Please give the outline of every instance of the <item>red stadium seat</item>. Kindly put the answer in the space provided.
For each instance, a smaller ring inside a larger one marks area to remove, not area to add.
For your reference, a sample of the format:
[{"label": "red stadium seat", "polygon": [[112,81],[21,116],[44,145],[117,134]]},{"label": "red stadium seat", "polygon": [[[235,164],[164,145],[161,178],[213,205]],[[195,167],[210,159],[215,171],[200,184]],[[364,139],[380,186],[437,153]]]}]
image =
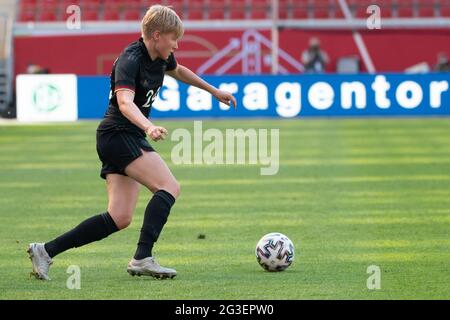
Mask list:
[{"label": "red stadium seat", "polygon": [[206,7],[207,5],[204,0],[189,0],[187,3],[187,9],[202,9]]},{"label": "red stadium seat", "polygon": [[417,12],[419,17],[434,17],[436,14],[436,3],[440,1],[436,0],[417,0]]},{"label": "red stadium seat", "polygon": [[[347,1],[350,12],[351,13],[353,18],[364,19],[366,19],[369,15],[367,12],[368,7],[373,4],[374,5],[382,6],[380,1],[362,0],[349,0]],[[344,12],[343,12],[339,3],[336,3],[336,14],[339,16],[345,17]],[[381,13],[384,17],[386,12],[385,13],[383,9]],[[387,5],[385,4],[389,1],[383,1],[383,5]]]},{"label": "red stadium seat", "polygon": [[290,19],[290,10],[286,8],[279,8],[279,13],[278,18],[283,20],[288,19]]},{"label": "red stadium seat", "polygon": [[219,0],[206,0],[206,3],[208,7],[217,7],[224,8],[226,3],[225,1]]},{"label": "red stadium seat", "polygon": [[240,8],[234,7],[235,8],[230,8],[229,13],[229,19],[238,20],[240,19],[241,20],[246,18],[246,11],[245,7]]},{"label": "red stadium seat", "polygon": [[19,22],[26,22],[35,21],[35,11],[20,11],[20,13],[18,19]]},{"label": "red stadium seat", "polygon": [[450,17],[450,1],[445,1],[447,2],[441,1],[440,3],[440,7],[439,9],[441,18],[442,17]]},{"label": "red stadium seat", "polygon": [[253,19],[266,19],[270,18],[270,14],[271,14],[270,10],[270,6],[267,1],[268,0],[254,0],[250,2],[250,8],[249,6],[250,12],[250,18]]},{"label": "red stadium seat", "polygon": [[[17,16],[19,21],[54,21],[65,17],[67,7],[72,4],[80,5],[82,10],[82,16],[89,21],[94,21],[99,19],[116,21],[122,19],[127,20],[140,20],[145,9],[156,3],[169,5],[184,19],[196,20],[209,19],[220,20],[228,18],[233,19],[271,19],[271,0],[164,0],[157,1],[150,0],[19,0],[19,12]],[[364,19],[370,15],[366,11],[370,4],[380,5],[382,17],[397,17],[402,18],[417,17],[432,17],[437,16],[450,17],[450,2],[445,0],[346,0],[354,17]],[[316,19],[343,18],[343,13],[337,0],[278,0],[279,19],[303,19],[312,18]]]},{"label": "red stadium seat", "polygon": [[448,17],[446,18],[450,17],[450,7],[442,7],[440,13],[441,16],[444,17]]},{"label": "red stadium seat", "polygon": [[251,20],[252,19],[266,19],[270,18],[270,10],[267,8],[251,8],[250,13]]},{"label": "red stadium seat", "polygon": [[108,8],[105,8],[104,11],[103,20],[108,21],[116,21],[120,20],[119,12],[117,10]]},{"label": "red stadium seat", "polygon": [[58,7],[58,2],[55,0],[43,0],[38,3],[38,8],[47,12],[50,11],[57,11]]},{"label": "red stadium seat", "polygon": [[100,0],[82,0],[84,1],[80,2],[80,6],[82,9],[83,10],[89,9],[90,10],[100,10],[101,6],[101,4]]},{"label": "red stadium seat", "polygon": [[410,0],[397,0],[397,17],[402,18],[409,17],[413,17],[414,15],[414,9],[413,2]]},{"label": "red stadium seat", "polygon": [[[128,8],[139,9],[139,11],[142,5],[142,1],[140,0],[128,0],[123,2],[125,2],[124,8]],[[155,4],[154,2],[153,4]]]},{"label": "red stadium seat", "polygon": [[97,10],[82,10],[81,13],[81,19],[84,21],[95,21],[99,20],[99,15]]},{"label": "red stadium seat", "polygon": [[229,11],[229,18],[232,19],[245,19],[247,15],[246,13],[247,9],[246,1],[244,0],[230,0],[228,4],[229,8],[228,13]]},{"label": "red stadium seat", "polygon": [[103,2],[103,6],[104,10],[106,8],[115,9],[119,9],[124,6],[124,1],[120,0],[104,0]]},{"label": "red stadium seat", "polygon": [[349,8],[351,12],[353,17],[356,18],[366,18],[367,16],[367,7],[366,7],[358,4],[354,6],[350,6]]},{"label": "red stadium seat", "polygon": [[209,8],[208,13],[208,19],[224,20],[224,8]]},{"label": "red stadium seat", "polygon": [[418,9],[418,16],[421,17],[434,17],[435,15],[435,9],[434,5],[425,5],[423,6],[419,6]]},{"label": "red stadium seat", "polygon": [[253,7],[265,7],[269,5],[270,5],[271,1],[272,0],[250,0],[249,3],[250,6]]},{"label": "red stadium seat", "polygon": [[61,1],[55,0],[39,0],[38,3],[40,7],[47,6],[55,5],[56,4],[60,2]]},{"label": "red stadium seat", "polygon": [[135,21],[140,20],[142,19],[141,12],[138,8],[129,8],[131,9],[126,9],[123,14],[123,19],[129,21]]},{"label": "red stadium seat", "polygon": [[331,5],[332,17],[336,19],[341,19],[345,18],[344,15],[344,14],[337,0],[333,0]]},{"label": "red stadium seat", "polygon": [[61,0],[63,1],[59,1],[58,6],[60,11],[62,15],[66,15],[67,9],[69,6],[74,5],[79,6],[82,12],[83,10],[81,0]]},{"label": "red stadium seat", "polygon": [[187,9],[187,18],[190,20],[201,20],[204,18],[205,4],[203,0],[191,0],[188,2]]},{"label": "red stadium seat", "polygon": [[208,3],[208,18],[211,19],[224,19],[225,17],[225,4],[223,1],[219,0],[209,0]]},{"label": "red stadium seat", "polygon": [[[162,2],[166,5],[174,7],[178,7],[178,8],[183,6],[189,4],[189,0],[188,0],[186,4],[184,0],[167,0],[164,2]],[[151,0],[149,3],[149,6],[153,5],[155,2]]]},{"label": "red stadium seat", "polygon": [[57,21],[57,17],[54,11],[47,11],[43,10],[43,12],[42,10],[38,16],[38,21],[45,22],[52,22]]},{"label": "red stadium seat", "polygon": [[[142,6],[146,9],[147,9],[152,5],[154,4],[154,1],[152,0],[141,0],[141,6]],[[160,1],[161,4],[168,5],[167,1]]]},{"label": "red stadium seat", "polygon": [[395,8],[393,4],[388,1],[387,2],[387,3],[379,5],[381,10],[381,16],[385,18],[388,17],[394,17],[394,10]]},{"label": "red stadium seat", "polygon": [[309,15],[309,3],[307,0],[297,1],[294,0],[292,3],[292,18],[297,19],[307,19]]},{"label": "red stadium seat", "polygon": [[[71,9],[68,13],[67,10],[70,6],[74,5],[79,7],[80,8],[81,18],[83,20],[95,20],[90,17],[90,19],[86,19],[87,16],[85,12],[89,10],[84,10],[82,9],[80,0],[63,0],[58,3],[58,7],[57,12],[59,12],[59,20],[62,21],[66,20],[69,16],[70,16],[75,12]],[[89,16],[93,15],[89,13]]]},{"label": "red stadium seat", "polygon": [[[380,7],[380,11],[381,17],[392,17],[392,0],[382,1],[374,1],[368,0],[360,1],[354,0],[349,3],[349,8],[354,18],[363,19],[367,19],[371,15],[371,11],[367,12],[368,8],[372,5],[376,5]],[[339,6],[339,15],[342,11]]]},{"label": "red stadium seat", "polygon": [[329,17],[330,16],[329,12],[329,8],[327,7],[315,7],[313,10],[313,14],[314,18],[321,19],[325,19]]},{"label": "red stadium seat", "polygon": [[327,18],[330,16],[329,12],[331,8],[330,5],[330,1],[328,0],[321,0],[317,1],[314,1],[314,3],[313,10],[312,8],[314,18],[323,19]]},{"label": "red stadium seat", "polygon": [[[184,0],[168,0],[164,3],[167,5],[170,5],[175,12],[179,15],[181,19],[184,19],[186,15],[186,6]],[[151,5],[155,3],[153,1],[153,3]],[[148,7],[150,7],[149,5]]]},{"label": "red stadium seat", "polygon": [[332,13],[332,17],[335,19],[341,19],[345,18],[343,13],[341,9],[339,7],[335,7]]},{"label": "red stadium seat", "polygon": [[20,5],[19,7],[21,11],[28,11],[35,10],[37,6],[37,0],[22,0],[21,2],[20,0]]},{"label": "red stadium seat", "polygon": [[291,16],[290,12],[292,9],[292,4],[290,0],[280,0],[279,3],[279,18],[282,19],[287,19],[291,18]]},{"label": "red stadium seat", "polygon": [[203,20],[204,18],[204,13],[203,9],[199,9],[191,8],[193,9],[189,9],[188,12],[187,19],[190,20]]}]

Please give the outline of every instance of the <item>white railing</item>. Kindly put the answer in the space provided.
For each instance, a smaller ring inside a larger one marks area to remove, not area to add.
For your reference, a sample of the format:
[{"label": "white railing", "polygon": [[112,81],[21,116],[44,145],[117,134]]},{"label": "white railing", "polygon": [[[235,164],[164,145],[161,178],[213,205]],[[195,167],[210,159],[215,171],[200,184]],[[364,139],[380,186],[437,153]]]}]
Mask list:
[{"label": "white railing", "polygon": [[[96,21],[94,22],[81,22],[81,29],[68,29],[65,22],[20,23],[15,23],[14,32],[14,36],[52,35],[100,34],[110,34],[139,32],[140,28],[140,21],[118,21],[112,22]],[[293,20],[279,20],[275,22],[278,28],[324,29],[367,29],[367,19],[353,19],[350,21],[343,19],[315,19]],[[271,29],[274,23],[270,18],[265,20],[220,20],[184,21],[184,26],[186,30],[229,30],[258,29]],[[381,29],[418,29],[441,28],[450,28],[450,18],[382,18],[381,23]]]}]

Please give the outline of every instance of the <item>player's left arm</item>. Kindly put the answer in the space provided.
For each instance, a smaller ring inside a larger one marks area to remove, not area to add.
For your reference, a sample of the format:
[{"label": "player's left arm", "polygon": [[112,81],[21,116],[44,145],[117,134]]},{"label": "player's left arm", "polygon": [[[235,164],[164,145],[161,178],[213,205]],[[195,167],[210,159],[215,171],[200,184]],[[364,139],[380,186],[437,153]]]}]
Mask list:
[{"label": "player's left arm", "polygon": [[176,79],[183,82],[194,86],[204,90],[208,92],[221,102],[230,105],[230,101],[235,109],[236,107],[236,100],[234,96],[228,92],[218,89],[202,79],[192,71],[186,67],[182,65],[178,64],[174,70],[166,71],[167,74]]}]

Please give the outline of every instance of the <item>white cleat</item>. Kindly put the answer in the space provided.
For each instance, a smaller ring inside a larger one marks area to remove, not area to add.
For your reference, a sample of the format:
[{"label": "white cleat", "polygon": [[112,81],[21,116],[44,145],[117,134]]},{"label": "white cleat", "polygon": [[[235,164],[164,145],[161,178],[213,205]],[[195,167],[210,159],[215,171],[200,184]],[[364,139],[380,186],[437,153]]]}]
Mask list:
[{"label": "white cleat", "polygon": [[48,275],[50,266],[53,262],[52,260],[46,251],[43,243],[31,243],[28,248],[27,252],[29,253],[30,260],[32,261],[33,271],[30,275],[34,275],[37,279],[44,280],[50,280]]},{"label": "white cleat", "polygon": [[137,260],[133,258],[129,263],[127,267],[127,271],[130,275],[135,276],[135,275],[139,276],[143,275],[147,276],[151,276],[159,279],[174,278],[177,274],[176,270],[160,266],[158,262],[156,261],[154,257],[148,257],[141,260]]}]

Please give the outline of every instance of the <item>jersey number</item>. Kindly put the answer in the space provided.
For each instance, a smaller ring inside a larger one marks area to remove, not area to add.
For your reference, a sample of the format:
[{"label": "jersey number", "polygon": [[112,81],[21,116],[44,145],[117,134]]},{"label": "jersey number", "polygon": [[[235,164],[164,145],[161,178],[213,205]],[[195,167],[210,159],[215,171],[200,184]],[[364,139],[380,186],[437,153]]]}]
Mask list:
[{"label": "jersey number", "polygon": [[141,106],[144,108],[149,108],[153,103],[157,95],[158,91],[157,89],[156,91],[152,89],[153,90],[149,90],[147,94],[146,93],[147,100],[145,104]]}]

